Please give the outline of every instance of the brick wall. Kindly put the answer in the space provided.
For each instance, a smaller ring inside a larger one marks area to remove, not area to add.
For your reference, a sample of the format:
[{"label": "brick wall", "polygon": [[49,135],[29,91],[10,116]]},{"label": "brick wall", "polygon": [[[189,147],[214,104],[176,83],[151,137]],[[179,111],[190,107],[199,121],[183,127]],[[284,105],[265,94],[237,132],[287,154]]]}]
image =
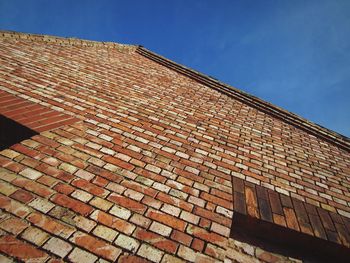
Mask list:
[{"label": "brick wall", "polygon": [[0,249],[6,256],[24,259],[30,257],[43,259],[54,258],[77,261],[85,256],[92,262],[98,259],[125,261],[135,259],[159,262],[191,261],[210,262],[217,260],[228,262],[236,260],[241,262],[291,260],[284,256],[270,253],[259,247],[247,244],[230,238],[232,217],[235,212],[232,187],[235,178],[276,193],[340,216],[345,235],[349,234],[350,202],[350,156],[348,150],[252,106],[199,82],[136,52],[136,47],[80,41],[70,43],[62,39],[7,33],[2,36],[0,43],[0,99],[13,97],[20,101],[24,99],[26,107],[43,107],[81,121],[49,129],[0,153],[0,206],[2,210]]}]

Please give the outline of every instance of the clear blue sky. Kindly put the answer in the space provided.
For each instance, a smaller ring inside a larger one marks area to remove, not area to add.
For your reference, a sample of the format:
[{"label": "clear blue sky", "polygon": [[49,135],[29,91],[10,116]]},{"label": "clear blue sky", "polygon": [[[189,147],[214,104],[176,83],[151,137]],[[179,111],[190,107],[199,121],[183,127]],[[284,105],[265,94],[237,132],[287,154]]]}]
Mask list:
[{"label": "clear blue sky", "polygon": [[0,29],[62,36],[141,45],[168,58],[209,75],[335,131],[350,137],[350,0],[278,0],[274,1],[270,0],[183,0],[163,1],[143,0],[124,1],[32,0],[21,1],[13,0],[0,0]]}]

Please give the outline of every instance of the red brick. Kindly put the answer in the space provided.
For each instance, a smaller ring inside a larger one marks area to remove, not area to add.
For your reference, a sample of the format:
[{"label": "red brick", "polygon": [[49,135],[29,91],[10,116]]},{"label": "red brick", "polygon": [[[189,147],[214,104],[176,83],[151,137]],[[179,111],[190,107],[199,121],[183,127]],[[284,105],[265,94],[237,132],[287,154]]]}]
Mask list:
[{"label": "red brick", "polygon": [[80,214],[85,216],[89,214],[90,214],[93,209],[92,207],[80,201],[70,198],[63,194],[55,194],[51,199],[51,201],[57,204],[70,209]]},{"label": "red brick", "polygon": [[37,212],[32,212],[27,218],[27,220],[36,226],[52,234],[58,235],[64,238],[68,238],[74,231],[75,230],[71,227],[61,223],[56,220],[54,220],[50,217],[49,217]]},{"label": "red brick", "polygon": [[157,191],[153,189],[142,185],[132,181],[128,180],[125,180],[121,182],[121,185],[127,188],[129,188],[141,193],[148,195],[152,197],[155,197],[158,192],[159,191]]},{"label": "red brick", "polygon": [[231,219],[218,214],[199,207],[195,207],[193,213],[201,217],[203,217],[210,220],[226,226],[229,227],[231,226]]},{"label": "red brick", "polygon": [[121,181],[122,181],[123,177],[114,173],[108,171],[102,168],[95,166],[91,165],[87,167],[86,170],[96,175],[98,175],[108,180],[113,182],[118,183]]},{"label": "red brick", "polygon": [[93,183],[101,187],[105,187],[109,182],[109,181],[103,178],[104,177],[96,176],[93,181]]},{"label": "red brick", "polygon": [[147,207],[145,205],[141,204],[138,202],[123,196],[112,193],[108,198],[108,200],[112,201],[117,204],[131,210],[135,212],[142,213],[142,214],[146,211]]},{"label": "red brick", "polygon": [[111,228],[115,229],[128,235],[130,235],[132,233],[135,228],[135,226],[126,221],[113,216],[104,212],[100,211],[95,211],[91,216],[93,219]]},{"label": "red brick", "polygon": [[3,236],[1,237],[0,238],[0,252],[8,255],[17,259],[25,261],[45,261],[48,257],[48,255],[42,251],[29,244],[19,240],[11,236]]},{"label": "red brick", "polygon": [[24,205],[7,197],[0,195],[0,208],[19,217],[23,218],[29,213],[29,209]]},{"label": "red brick", "polygon": [[70,185],[68,185],[63,183],[59,183],[54,186],[54,190],[55,190],[66,195],[69,195],[76,189]]},{"label": "red brick", "polygon": [[17,191],[10,195],[10,197],[24,203],[28,203],[34,199],[34,195],[33,195],[29,192],[22,189],[18,189]]},{"label": "red brick", "polygon": [[116,261],[116,260],[121,253],[122,252],[120,249],[113,246],[106,242],[81,232],[76,232],[73,237],[70,238],[70,241],[99,256],[111,261]]},{"label": "red brick", "polygon": [[190,246],[192,239],[192,237],[182,232],[175,230],[173,230],[171,235],[171,239],[172,239],[176,241],[185,245],[186,246]]},{"label": "red brick", "polygon": [[223,199],[209,194],[205,192],[202,192],[200,196],[203,199],[211,202],[218,205],[226,208],[227,209],[232,210],[233,208],[232,201],[227,201]]},{"label": "red brick", "polygon": [[119,259],[118,257],[118,262],[123,263],[145,263],[149,262],[149,261],[143,258],[138,257],[134,255],[122,255]]},{"label": "red brick", "polygon": [[9,217],[1,222],[0,224],[0,228],[4,229],[5,231],[9,232],[14,235],[17,235],[29,226],[26,222],[22,220],[15,217]]},{"label": "red brick", "polygon": [[149,212],[147,212],[147,216],[152,219],[157,221],[161,223],[169,226],[180,231],[184,231],[185,227],[186,227],[187,223],[172,216],[164,213],[153,210],[149,210]]},{"label": "red brick", "polygon": [[161,201],[178,207],[184,210],[191,212],[193,208],[193,205],[187,202],[177,198],[173,197],[168,194],[162,193],[164,192],[159,192],[158,196],[157,194],[157,199]]},{"label": "red brick", "polygon": [[94,195],[104,198],[109,192],[106,190],[96,185],[91,183],[88,181],[84,179],[77,179],[72,182],[72,185],[84,190]]},{"label": "red brick", "polygon": [[128,170],[130,170],[130,171],[134,169],[134,166],[131,164],[117,158],[115,158],[111,156],[106,156],[102,158],[103,160],[107,162],[115,165],[121,168]]},{"label": "red brick", "polygon": [[204,241],[203,241],[199,239],[195,238],[192,243],[191,246],[191,248],[199,252],[202,252],[205,244]]},{"label": "red brick", "polygon": [[152,232],[147,231],[140,228],[137,228],[137,229],[133,235],[133,236],[150,244],[151,244],[159,249],[160,249],[172,254],[176,252],[178,245],[177,243],[167,239],[159,235]]},{"label": "red brick", "polygon": [[49,197],[49,196],[55,192],[51,190],[51,189],[33,181],[23,178],[16,178],[12,183],[17,186],[22,187],[25,189],[38,195],[45,198]]},{"label": "red brick", "polygon": [[24,154],[28,156],[34,158],[38,156],[41,153],[37,151],[29,148],[26,146],[22,144],[16,144],[12,146],[11,145],[11,149],[15,150],[16,151]]},{"label": "red brick", "polygon": [[224,246],[225,244],[226,238],[223,237],[215,233],[211,232],[208,231],[202,228],[194,226],[189,226],[187,230],[187,234],[188,233],[206,242],[212,243],[217,245],[220,246]]}]

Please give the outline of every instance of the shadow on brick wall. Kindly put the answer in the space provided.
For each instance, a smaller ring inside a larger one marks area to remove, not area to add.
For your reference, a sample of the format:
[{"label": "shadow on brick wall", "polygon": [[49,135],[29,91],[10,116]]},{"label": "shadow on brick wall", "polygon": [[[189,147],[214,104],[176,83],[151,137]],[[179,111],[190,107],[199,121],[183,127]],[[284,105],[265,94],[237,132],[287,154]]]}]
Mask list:
[{"label": "shadow on brick wall", "polygon": [[0,115],[0,150],[3,150],[8,148],[13,145],[31,137],[38,134],[38,133],[2,115]]}]

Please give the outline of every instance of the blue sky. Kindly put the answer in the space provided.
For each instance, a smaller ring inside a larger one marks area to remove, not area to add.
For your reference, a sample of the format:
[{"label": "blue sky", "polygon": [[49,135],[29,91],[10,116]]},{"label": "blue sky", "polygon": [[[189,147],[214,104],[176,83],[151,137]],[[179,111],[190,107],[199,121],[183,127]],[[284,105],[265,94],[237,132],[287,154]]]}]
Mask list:
[{"label": "blue sky", "polygon": [[31,0],[22,1],[12,0],[0,0],[0,29],[80,38],[142,45],[153,51],[177,62],[202,72],[299,115],[328,128],[350,137],[350,0],[345,0],[277,0],[241,0],[179,0],[167,1],[143,0],[125,1]]}]

